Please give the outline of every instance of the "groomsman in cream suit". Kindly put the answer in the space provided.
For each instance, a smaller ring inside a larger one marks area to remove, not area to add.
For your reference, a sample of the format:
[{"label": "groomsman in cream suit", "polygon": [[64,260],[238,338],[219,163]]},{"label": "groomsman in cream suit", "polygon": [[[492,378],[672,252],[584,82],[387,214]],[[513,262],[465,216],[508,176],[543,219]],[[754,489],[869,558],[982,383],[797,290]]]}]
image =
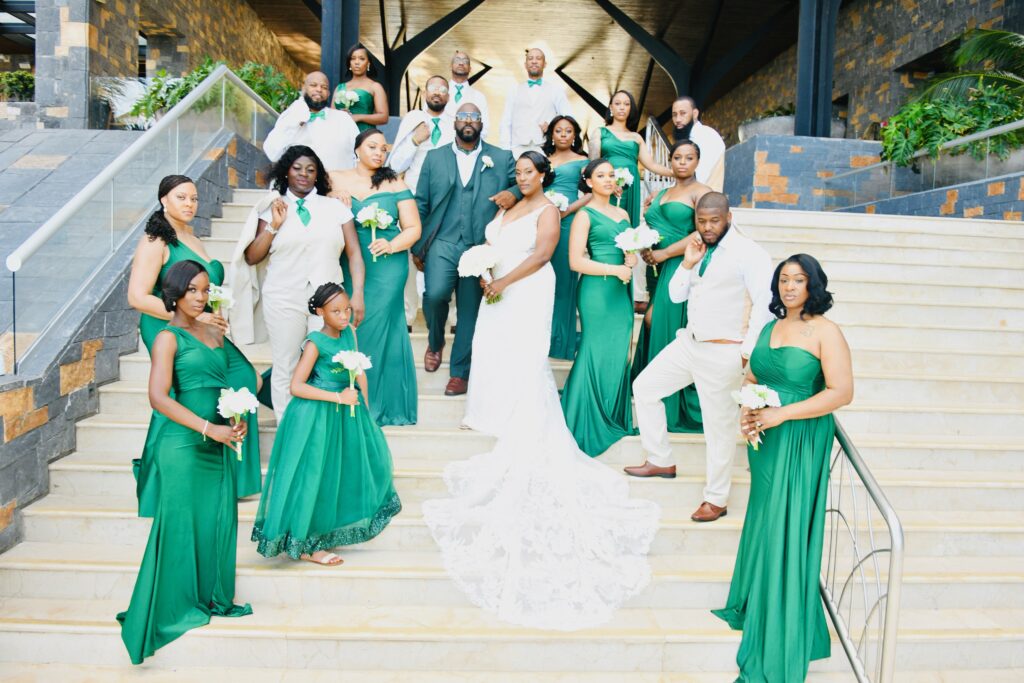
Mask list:
[{"label": "groomsman in cream suit", "polygon": [[457,110],[462,104],[475,104],[480,110],[482,118],[482,139],[486,139],[489,131],[490,116],[487,100],[484,94],[469,83],[469,76],[471,69],[471,59],[467,53],[460,50],[453,55],[450,66],[451,76],[448,82],[449,98],[445,113],[453,118]]},{"label": "groomsman in cream suit", "polygon": [[451,377],[445,391],[446,396],[466,393],[471,360],[472,340],[482,293],[478,278],[459,277],[457,268],[460,257],[467,249],[485,241],[484,230],[500,208],[511,207],[521,196],[514,184],[515,172],[513,157],[508,151],[480,141],[482,122],[479,108],[472,104],[459,106],[455,119],[455,139],[453,143],[427,153],[416,185],[416,197],[423,226],[422,236],[412,249],[414,260],[425,276],[423,307],[428,329],[428,347],[424,358],[425,370],[433,373],[441,365],[445,328],[451,296],[455,292],[458,321],[453,347],[450,353]]},{"label": "groomsman in cream suit", "polygon": [[546,59],[543,51],[537,48],[527,49],[525,64],[528,80],[515,86],[509,91],[501,124],[500,139],[502,147],[510,149],[515,160],[526,150],[542,151],[541,147],[544,141],[548,124],[556,115],[573,115],[564,88],[559,81],[544,78]]}]

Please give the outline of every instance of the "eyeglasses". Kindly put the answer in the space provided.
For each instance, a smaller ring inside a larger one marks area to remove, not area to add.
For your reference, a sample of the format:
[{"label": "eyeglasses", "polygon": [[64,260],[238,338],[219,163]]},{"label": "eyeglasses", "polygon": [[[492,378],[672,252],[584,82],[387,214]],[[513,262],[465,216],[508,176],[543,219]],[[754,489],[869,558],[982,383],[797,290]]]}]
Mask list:
[{"label": "eyeglasses", "polygon": [[453,57],[452,62],[454,64],[470,64],[471,60],[465,57]]},{"label": "eyeglasses", "polygon": [[429,93],[448,94],[449,91],[447,86],[426,86],[426,92]]},{"label": "eyeglasses", "polygon": [[478,112],[460,112],[456,114],[455,119],[456,121],[465,122],[478,122],[482,121],[482,115]]}]

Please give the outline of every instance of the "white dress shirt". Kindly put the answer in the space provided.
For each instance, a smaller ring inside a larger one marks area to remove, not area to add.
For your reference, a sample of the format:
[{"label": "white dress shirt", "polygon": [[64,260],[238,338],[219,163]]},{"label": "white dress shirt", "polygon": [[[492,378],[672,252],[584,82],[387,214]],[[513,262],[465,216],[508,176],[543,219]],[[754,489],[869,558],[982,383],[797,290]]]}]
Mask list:
[{"label": "white dress shirt", "polygon": [[[405,181],[410,190],[415,193],[419,175],[427,153],[432,150],[452,143],[454,139],[454,118],[443,112],[439,116],[428,110],[412,110],[403,117],[387,164],[396,172],[405,174]],[[417,146],[413,139],[416,128],[424,122],[432,133],[435,118],[437,119],[441,135],[436,145],[432,143],[429,136]]]},{"label": "white dress shirt", "polygon": [[[716,173],[720,164],[724,163],[724,156],[726,148],[724,141],[717,131],[710,127],[703,124],[699,120],[694,122],[690,132],[690,139],[696,143],[700,150],[700,159],[695,174],[698,182],[706,184],[714,177],[721,176],[724,180],[724,171]],[[721,182],[717,182],[713,189],[722,191]]]},{"label": "white dress shirt", "polygon": [[328,171],[349,169],[355,167],[354,142],[360,131],[348,112],[329,108],[324,108],[325,116],[309,122],[310,109],[301,96],[280,115],[273,129],[264,141],[263,149],[270,162],[276,162],[291,145],[304,145],[312,148]]},{"label": "white dress shirt", "polygon": [[[761,246],[741,233],[733,223],[714,251],[702,277],[699,273],[700,263],[688,270],[681,265],[669,282],[669,296],[674,303],[688,302],[688,323],[686,328],[696,341],[727,340],[742,343],[741,351],[744,357],[749,357],[764,326],[772,317],[768,307],[771,301],[771,279],[773,274],[770,256]],[[746,296],[750,297],[751,307],[748,321],[744,320],[746,309]]]},{"label": "white dress shirt", "polygon": [[[307,195],[304,207],[310,212],[311,221],[305,226],[295,210],[297,198],[290,190],[283,196],[289,207],[286,218],[270,247],[266,276],[263,285],[263,291],[292,295],[297,293],[301,296],[309,284],[313,289],[326,282],[342,282],[342,273],[339,260],[344,247],[343,224],[354,218],[351,210],[337,199],[319,195],[315,190]],[[272,209],[268,208],[259,217],[270,225],[272,219]]]},{"label": "white dress shirt", "polygon": [[463,187],[467,186],[471,180],[474,169],[474,164],[476,164],[482,148],[482,143],[478,143],[477,147],[468,153],[463,151],[456,142],[452,142],[452,147],[456,157],[459,174]]},{"label": "white dress shirt", "polygon": [[514,86],[508,93],[501,123],[500,136],[501,146],[507,149],[542,145],[544,139],[544,134],[538,125],[543,122],[550,122],[556,115],[572,115],[564,87],[557,79],[543,77],[541,85],[531,87],[525,82]]},{"label": "white dress shirt", "polygon": [[[454,120],[454,116],[462,105],[467,103],[476,105],[480,111],[482,119],[481,139],[486,139],[489,128],[488,124],[489,118],[489,110],[486,96],[467,82],[459,83],[448,80],[449,98],[444,113]],[[461,89],[462,96],[457,103],[455,98]]]}]

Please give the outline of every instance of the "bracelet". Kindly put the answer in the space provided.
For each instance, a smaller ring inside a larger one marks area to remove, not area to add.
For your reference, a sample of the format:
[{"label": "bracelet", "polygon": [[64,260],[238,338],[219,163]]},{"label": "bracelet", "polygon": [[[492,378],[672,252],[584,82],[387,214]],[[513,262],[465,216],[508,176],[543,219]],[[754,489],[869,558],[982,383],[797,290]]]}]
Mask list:
[{"label": "bracelet", "polygon": [[209,426],[209,422],[210,421],[206,420],[203,427],[202,434],[204,441],[207,439],[207,431]]},{"label": "bracelet", "polygon": [[389,240],[386,242],[388,250],[388,254],[394,254],[394,250],[393,243]]},{"label": "bracelet", "polygon": [[280,228],[274,228],[270,225],[268,225],[265,230],[265,231],[273,237],[274,236],[279,232]]},{"label": "bracelet", "polygon": [[340,392],[336,392],[337,402],[340,406],[342,404],[341,395],[341,393]]}]

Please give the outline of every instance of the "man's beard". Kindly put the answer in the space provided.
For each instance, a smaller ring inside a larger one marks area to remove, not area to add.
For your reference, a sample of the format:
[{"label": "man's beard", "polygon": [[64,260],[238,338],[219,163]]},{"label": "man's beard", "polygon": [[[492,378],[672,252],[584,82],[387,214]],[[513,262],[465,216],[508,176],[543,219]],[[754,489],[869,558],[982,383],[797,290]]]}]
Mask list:
[{"label": "man's beard", "polygon": [[717,238],[713,243],[708,243],[701,234],[701,238],[707,246],[715,246],[721,243],[721,242],[728,233],[728,232],[731,227],[731,223],[727,223],[722,231]]},{"label": "man's beard", "polygon": [[436,113],[440,113],[444,111],[446,107],[447,103],[445,102],[441,102],[435,103],[428,100],[426,103],[428,109],[432,112]]},{"label": "man's beard", "polygon": [[[461,141],[469,143],[475,143],[479,141],[480,135],[480,131],[473,127],[463,127],[458,129],[457,134]],[[467,135],[466,131],[470,131]]]},{"label": "man's beard", "polygon": [[309,109],[313,112],[317,112],[322,110],[328,106],[328,100],[318,101],[313,100],[308,94],[304,94],[303,98]]},{"label": "man's beard", "polygon": [[694,121],[692,119],[690,123],[681,128],[674,128],[674,137],[675,141],[679,141],[685,139],[689,139],[693,127]]}]

